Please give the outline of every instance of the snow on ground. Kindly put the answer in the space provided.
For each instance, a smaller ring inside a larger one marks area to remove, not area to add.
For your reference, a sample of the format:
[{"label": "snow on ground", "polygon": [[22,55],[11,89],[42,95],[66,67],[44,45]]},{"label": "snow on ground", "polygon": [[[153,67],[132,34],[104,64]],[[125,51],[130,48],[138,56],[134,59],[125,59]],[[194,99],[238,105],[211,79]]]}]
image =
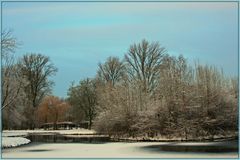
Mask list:
[{"label": "snow on ground", "polygon": [[82,135],[77,135],[71,134],[73,135],[67,134],[63,136],[66,137],[75,137],[73,138],[82,137],[109,137],[109,135],[93,135],[95,134],[90,135],[88,134],[84,135],[80,134]]},{"label": "snow on ground", "polygon": [[30,143],[30,140],[22,137],[24,137],[28,135],[30,133],[39,133],[43,134],[48,133],[57,133],[65,135],[78,135],[89,134],[89,135],[97,133],[93,130],[83,129],[63,130],[43,130],[37,129],[39,130],[4,130],[2,133],[2,148],[6,148],[19,146],[25,144]]},{"label": "snow on ground", "polygon": [[[157,151],[151,148],[151,146],[156,145],[162,145],[171,143],[169,142],[133,142],[129,143],[123,142],[112,142],[99,144],[75,143],[48,143],[32,142],[32,143],[23,147],[11,148],[6,148],[2,150],[2,157],[5,158],[238,158],[238,152],[218,153],[197,153],[175,152]],[[52,133],[56,133],[63,134],[69,136],[78,135],[76,136],[81,136],[85,134],[89,136],[93,136],[97,133],[93,130],[79,129],[72,130],[19,130],[3,131],[3,143],[5,147],[11,147],[31,142],[25,138],[21,137],[13,137],[16,136],[24,136],[30,133],[39,133],[43,134]],[[180,143],[179,147],[182,145],[195,145],[196,143],[191,143],[187,142],[185,143]],[[212,145],[212,142],[203,143],[197,143],[199,145]]]},{"label": "snow on ground", "polygon": [[22,137],[2,137],[2,147],[5,148],[15,147],[26,144],[30,143],[30,140]]},{"label": "snow on ground", "polygon": [[[163,145],[171,142],[133,142],[129,143],[123,142],[112,142],[99,144],[73,143],[45,143],[33,142],[30,144],[23,147],[11,148],[7,148],[9,147],[20,146],[18,145],[26,144],[31,141],[27,139],[22,137],[14,137],[17,136],[25,136],[30,133],[36,133],[40,134],[55,133],[63,134],[68,136],[72,136],[76,135],[79,136],[86,135],[91,136],[95,136],[96,132],[92,130],[82,129],[76,129],[72,130],[15,130],[3,131],[2,144],[5,149],[2,150],[2,157],[5,158],[238,158],[238,152],[218,153],[197,153],[175,152],[155,151],[150,146],[157,145]],[[195,145],[195,143],[184,142],[186,143],[179,143],[179,148],[183,145]],[[211,141],[206,143],[196,143],[199,145],[213,145]]]},{"label": "snow on ground", "polygon": [[96,131],[92,130],[85,129],[81,128],[83,129],[79,129],[67,130],[58,130],[55,132],[65,135],[76,135],[91,134],[96,134]]},{"label": "snow on ground", "polygon": [[149,149],[144,149],[145,147],[153,145],[162,145],[168,143],[158,142],[136,142],[132,143],[120,142],[116,142],[112,143],[95,144],[77,143],[34,143],[18,148],[4,149],[2,152],[2,157],[5,158],[226,158],[224,159],[231,158],[238,158],[238,152],[220,153],[197,153],[175,152],[167,152],[159,151],[157,152],[153,150]]},{"label": "snow on ground", "polygon": [[4,130],[2,134],[2,136],[18,136],[27,135],[29,133],[57,133],[65,135],[74,135],[91,134],[95,134],[97,133],[93,130],[91,130],[80,128],[80,129],[64,130],[45,130],[41,129],[31,130]]},{"label": "snow on ground", "polygon": [[[152,141],[159,141],[163,142],[176,141],[187,141],[183,138],[177,137],[172,137],[170,138],[166,136],[159,136],[151,137],[143,136],[140,136],[136,137],[120,137],[115,139],[119,139],[122,140],[139,141],[145,140]],[[215,141],[222,141],[223,139],[227,140],[228,139],[235,139],[238,135],[238,133],[237,132],[233,133],[234,132],[229,132],[228,134],[224,135],[214,135],[214,137],[210,136],[202,137],[197,138],[199,139],[188,139],[188,141],[201,141],[208,140],[212,141],[212,137],[214,140]],[[116,137],[112,136],[114,137],[110,137],[114,139]]]},{"label": "snow on ground", "polygon": [[19,132],[11,131],[3,131],[2,133],[2,137],[22,137],[27,136],[27,133],[25,132],[21,132],[17,131]]}]

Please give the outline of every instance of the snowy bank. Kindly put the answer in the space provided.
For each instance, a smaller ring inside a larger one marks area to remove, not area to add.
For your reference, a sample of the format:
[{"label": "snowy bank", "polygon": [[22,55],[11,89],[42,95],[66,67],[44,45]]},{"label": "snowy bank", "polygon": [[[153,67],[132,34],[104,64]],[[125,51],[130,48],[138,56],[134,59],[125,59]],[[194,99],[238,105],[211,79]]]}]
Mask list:
[{"label": "snowy bank", "polygon": [[2,137],[2,148],[6,148],[15,147],[26,144],[30,143],[30,140],[22,137]]},{"label": "snowy bank", "polygon": [[91,130],[80,128],[80,129],[64,130],[45,130],[41,129],[31,130],[5,130],[2,132],[2,136],[12,137],[15,136],[26,136],[27,134],[38,133],[56,133],[64,135],[85,135],[90,134],[88,135],[95,134],[96,134],[96,131],[92,130]]},{"label": "snowy bank", "polygon": [[56,133],[64,135],[93,135],[97,133],[93,130],[83,129],[63,130],[49,130],[37,129],[35,130],[4,130],[2,133],[2,148],[7,148],[19,146],[21,145],[30,143],[30,140],[29,140],[25,138],[28,134],[32,134],[36,133],[39,134]]},{"label": "snowy bank", "polygon": [[229,135],[231,136],[214,136],[213,138],[211,137],[204,137],[193,139],[186,139],[179,137],[165,138],[167,137],[143,137],[145,136],[137,137],[117,137],[111,136],[111,138],[116,140],[119,141],[128,141],[145,142],[175,142],[179,141],[194,142],[205,142],[203,141],[210,142],[224,141],[231,140],[236,140],[238,137],[234,135]]},{"label": "snowy bank", "polygon": [[2,133],[2,137],[22,137],[27,136],[27,133],[26,132],[22,132],[8,131],[3,131]]}]

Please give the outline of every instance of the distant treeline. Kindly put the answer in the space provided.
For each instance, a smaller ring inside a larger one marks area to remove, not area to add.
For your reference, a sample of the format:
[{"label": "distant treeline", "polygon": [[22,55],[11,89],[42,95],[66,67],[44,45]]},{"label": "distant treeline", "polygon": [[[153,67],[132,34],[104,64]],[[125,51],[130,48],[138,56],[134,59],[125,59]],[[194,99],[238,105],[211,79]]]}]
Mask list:
[{"label": "distant treeline", "polygon": [[157,42],[151,43],[145,40],[141,40],[143,42],[131,45],[123,60],[121,60],[117,57],[109,57],[104,63],[100,63],[96,78],[83,80],[77,85],[71,85],[68,94],[68,100],[77,115],[83,115],[89,120],[90,126],[94,120],[93,127],[99,132],[117,136],[160,136],[179,137],[185,139],[191,139],[199,137],[207,137],[217,135],[223,135],[236,132],[237,128],[238,112],[237,108],[238,90],[238,83],[237,78],[226,77],[222,71],[213,66],[203,65],[196,62],[194,66],[190,66],[185,58],[181,55],[177,57],[168,55],[166,49]]},{"label": "distant treeline", "polygon": [[188,64],[186,59],[181,54],[177,57],[169,55],[166,49],[157,42],[150,42],[143,40],[130,46],[124,58],[112,57],[107,58],[105,62],[99,63],[97,72],[95,78],[87,78],[80,81],[79,84],[73,84],[69,87],[67,99],[61,99],[54,96],[50,96],[53,82],[48,79],[57,72],[57,68],[53,64],[48,57],[41,54],[30,53],[23,56],[18,59],[14,58],[14,53],[19,45],[17,39],[13,36],[11,31],[4,31],[2,34],[2,77],[1,81],[2,93],[2,119],[3,129],[33,129],[40,126],[44,123],[66,121],[71,121],[77,123],[88,120],[89,124],[89,128],[93,128],[99,132],[115,136],[124,136],[128,137],[145,136],[151,137],[158,136],[179,137],[183,139],[192,139],[202,137],[207,137],[217,135],[226,135],[230,133],[234,133],[238,131],[238,110],[237,106],[238,94],[238,81],[237,77],[226,77],[223,72],[214,66],[204,65],[196,63],[192,66]]}]

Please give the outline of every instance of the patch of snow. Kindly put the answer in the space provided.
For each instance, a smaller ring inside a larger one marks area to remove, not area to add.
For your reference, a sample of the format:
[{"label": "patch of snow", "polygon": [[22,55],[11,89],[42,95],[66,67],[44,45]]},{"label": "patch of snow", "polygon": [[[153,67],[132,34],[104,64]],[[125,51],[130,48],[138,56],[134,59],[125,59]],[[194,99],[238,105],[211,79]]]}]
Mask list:
[{"label": "patch of snow", "polygon": [[78,135],[71,134],[67,134],[63,136],[66,137],[75,137],[73,138],[80,137],[110,137],[107,135],[93,135],[95,134],[91,135],[85,134],[87,135],[80,134],[82,135],[76,134]]},{"label": "patch of snow", "polygon": [[2,137],[20,137],[27,136],[27,133],[25,132],[19,132],[9,131],[5,131],[2,133]]},{"label": "patch of snow", "polygon": [[80,134],[78,135],[85,134],[96,134],[96,131],[92,130],[84,129],[73,129],[71,130],[54,130],[57,132],[61,134],[68,135],[72,135],[75,134],[73,135]]},{"label": "patch of snow", "polygon": [[22,137],[2,137],[2,148],[7,148],[20,146],[21,145],[30,143],[30,140]]},{"label": "patch of snow", "polygon": [[64,130],[45,130],[41,129],[31,130],[4,130],[2,134],[2,136],[12,137],[13,136],[24,136],[28,134],[29,133],[57,133],[65,135],[74,135],[91,134],[96,134],[96,131],[92,130],[85,129],[81,128],[81,129]]},{"label": "patch of snow", "polygon": [[30,143],[30,140],[23,138],[29,134],[34,133],[43,134],[54,133],[58,133],[64,135],[93,135],[97,133],[93,130],[84,129],[80,128],[82,129],[63,130],[45,130],[41,129],[33,130],[5,130],[1,133],[2,139],[2,148],[7,148],[19,146],[21,145]]}]

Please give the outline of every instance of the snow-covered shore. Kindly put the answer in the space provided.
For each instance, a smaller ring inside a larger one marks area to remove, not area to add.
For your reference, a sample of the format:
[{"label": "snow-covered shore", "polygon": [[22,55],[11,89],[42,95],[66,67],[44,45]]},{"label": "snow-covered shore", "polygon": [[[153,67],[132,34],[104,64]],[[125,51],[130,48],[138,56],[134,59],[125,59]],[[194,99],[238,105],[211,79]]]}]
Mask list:
[{"label": "snow-covered shore", "polygon": [[8,148],[15,147],[26,144],[30,143],[30,140],[26,138],[20,137],[2,137],[2,148]]},{"label": "snow-covered shore", "polygon": [[18,132],[12,131],[3,131],[2,133],[2,137],[22,137],[27,136],[27,132],[22,132],[16,131]]},{"label": "snow-covered shore", "polygon": [[12,136],[10,137],[15,136],[24,136],[31,133],[56,133],[64,135],[81,135],[92,134],[96,134],[96,131],[92,130],[85,129],[81,128],[81,129],[64,130],[45,130],[41,129],[31,130],[4,130],[2,134],[2,136],[9,136],[7,137]]},{"label": "snow-covered shore", "polygon": [[0,147],[4,148],[8,148],[15,147],[22,145],[27,144],[31,142],[29,139],[23,137],[27,136],[27,133],[25,132],[2,132],[2,146]]},{"label": "snow-covered shore", "polygon": [[212,140],[212,137],[205,137],[197,139],[186,139],[188,140],[178,137],[169,138],[163,137],[143,137],[144,136],[140,137],[110,137],[118,141],[125,141],[142,142],[176,142],[180,141],[184,142],[212,142],[221,141],[232,140],[237,139],[237,136],[215,136]]},{"label": "snow-covered shore", "polygon": [[228,132],[227,134],[223,135],[205,136],[206,137],[200,136],[202,137],[194,138],[188,137],[188,139],[185,139],[185,137],[181,137],[173,136],[172,137],[164,136],[159,135],[154,137],[145,136],[141,136],[129,137],[128,135],[122,136],[111,136],[111,138],[116,140],[119,141],[132,141],[137,142],[135,141],[142,142],[174,142],[178,141],[195,142],[206,142],[221,141],[234,140],[238,139],[238,132]]},{"label": "snow-covered shore", "polygon": [[92,135],[97,133],[93,130],[83,129],[63,130],[43,130],[37,129],[39,130],[4,130],[2,133],[2,148],[8,148],[15,147],[26,144],[30,143],[30,140],[26,138],[23,137],[25,137],[29,134],[35,133],[42,134],[52,133],[56,133],[64,135]]}]

